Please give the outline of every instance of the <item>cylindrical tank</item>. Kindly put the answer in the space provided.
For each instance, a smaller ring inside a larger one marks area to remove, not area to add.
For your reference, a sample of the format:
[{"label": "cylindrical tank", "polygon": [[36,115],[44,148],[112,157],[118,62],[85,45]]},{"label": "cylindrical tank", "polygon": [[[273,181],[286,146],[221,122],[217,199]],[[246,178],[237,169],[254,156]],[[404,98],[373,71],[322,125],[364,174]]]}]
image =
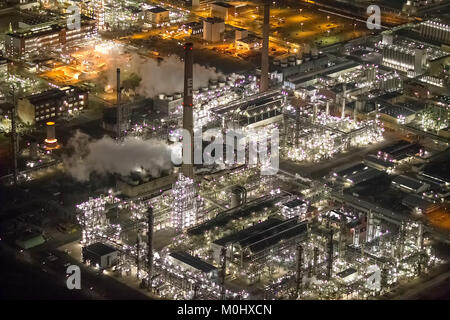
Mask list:
[{"label": "cylindrical tank", "polygon": [[55,123],[50,121],[46,123],[46,133],[47,133],[46,137],[49,141],[50,140],[56,139],[55,132]]},{"label": "cylindrical tank", "polygon": [[173,96],[172,95],[168,95],[164,98],[168,101],[172,101],[173,100]]},{"label": "cylindrical tank", "polygon": [[164,100],[165,98],[165,94],[162,93],[158,95],[158,97],[160,100]]},{"label": "cylindrical tank", "polygon": [[247,193],[246,195],[246,190],[244,187],[240,186],[236,186],[232,188],[231,193],[231,202],[230,204],[231,208],[234,208],[239,206],[245,203],[246,201]]},{"label": "cylindrical tank", "polygon": [[177,93],[174,93],[174,99],[180,99],[182,96],[183,95],[179,92],[175,92]]},{"label": "cylindrical tank", "polygon": [[59,146],[58,145],[55,132],[55,122],[50,121],[46,123],[46,135],[45,144],[47,149],[55,149]]}]

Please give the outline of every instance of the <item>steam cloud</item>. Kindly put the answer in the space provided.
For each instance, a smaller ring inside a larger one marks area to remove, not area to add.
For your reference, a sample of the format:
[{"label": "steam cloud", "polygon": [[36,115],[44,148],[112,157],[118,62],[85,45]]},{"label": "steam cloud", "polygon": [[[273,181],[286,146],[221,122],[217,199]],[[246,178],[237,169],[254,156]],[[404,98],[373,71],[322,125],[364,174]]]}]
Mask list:
[{"label": "steam cloud", "polygon": [[[165,58],[161,61],[136,54],[130,54],[129,60],[125,64],[120,61],[121,50],[117,48],[109,51],[110,63],[111,66],[107,74],[107,84],[114,88],[116,84],[116,68],[121,68],[122,71],[129,73],[134,73],[138,75],[142,78],[140,85],[136,90],[139,95],[151,98],[161,93],[170,94],[183,91],[184,67],[184,62],[174,55]],[[193,67],[194,88],[207,86],[209,79],[216,79],[224,75],[211,67],[206,67],[195,63]]]},{"label": "steam cloud", "polygon": [[127,175],[131,172],[137,169],[142,168],[148,171],[152,177],[159,177],[162,171],[168,170],[172,167],[171,158],[171,150],[168,145],[160,141],[154,139],[148,140],[143,140],[139,138],[125,138],[122,143],[118,143],[109,137],[106,136],[98,140],[91,140],[89,136],[79,131],[68,141],[68,149],[72,151],[71,156],[67,155],[63,158],[66,169],[74,179],[81,182],[85,182],[89,180],[90,174],[94,172],[103,175],[110,173],[114,173],[122,175]]}]

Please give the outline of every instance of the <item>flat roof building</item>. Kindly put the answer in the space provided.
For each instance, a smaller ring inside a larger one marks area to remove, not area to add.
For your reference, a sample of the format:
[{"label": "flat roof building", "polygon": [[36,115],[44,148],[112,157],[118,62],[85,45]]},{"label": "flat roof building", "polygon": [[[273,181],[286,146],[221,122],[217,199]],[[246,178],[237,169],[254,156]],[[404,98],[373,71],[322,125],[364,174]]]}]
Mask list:
[{"label": "flat roof building", "polygon": [[90,245],[82,248],[83,263],[89,261],[90,265],[97,266],[100,268],[108,268],[114,265],[118,262],[118,251],[112,247],[99,242]]},{"label": "flat roof building", "polygon": [[426,191],[431,186],[417,179],[402,175],[400,175],[393,179],[392,184],[394,186],[407,191],[410,192],[416,193],[420,193]]},{"label": "flat roof building", "polygon": [[33,124],[37,122],[42,122],[62,116],[71,114],[74,112],[80,111],[86,108],[88,104],[88,92],[77,87],[72,86],[68,86],[59,89],[55,88],[39,93],[19,99],[18,104],[18,109],[17,113],[19,117],[24,123]]},{"label": "flat roof building", "polygon": [[211,5],[211,16],[213,17],[220,18],[224,20],[228,20],[230,18],[234,17],[235,12],[235,8],[233,5],[223,2],[213,2]]},{"label": "flat roof building", "polygon": [[297,217],[286,220],[274,218],[269,218],[246,229],[229,235],[215,241],[211,244],[214,260],[219,263],[222,248],[226,247],[228,260],[232,263],[238,264],[242,267],[248,263],[254,262],[266,256],[269,249],[276,247],[289,245],[289,240],[296,239],[307,234],[307,225],[306,221],[299,222]]},{"label": "flat roof building", "polygon": [[153,24],[160,25],[169,22],[169,10],[166,9],[161,7],[154,7],[156,8],[149,9],[147,12],[146,16],[148,21]]},{"label": "flat roof building", "polygon": [[183,269],[201,273],[205,274],[208,278],[213,280],[217,279],[218,275],[218,271],[216,267],[197,257],[195,257],[185,252],[180,251],[177,251],[170,253],[170,257],[173,264],[178,265]]},{"label": "flat roof building", "polygon": [[225,31],[225,24],[223,19],[219,18],[208,18],[203,21],[203,39],[210,42],[219,42],[222,38],[222,36]]},{"label": "flat roof building", "polygon": [[55,48],[60,48],[69,45],[78,40],[94,36],[97,32],[95,20],[82,16],[80,28],[76,28],[72,29],[67,26],[67,22],[55,22],[51,24],[46,24],[35,27],[16,30],[16,31],[7,33],[5,37],[5,50],[7,55],[11,57],[18,58],[26,57],[31,54],[39,54],[46,50],[51,50]]}]

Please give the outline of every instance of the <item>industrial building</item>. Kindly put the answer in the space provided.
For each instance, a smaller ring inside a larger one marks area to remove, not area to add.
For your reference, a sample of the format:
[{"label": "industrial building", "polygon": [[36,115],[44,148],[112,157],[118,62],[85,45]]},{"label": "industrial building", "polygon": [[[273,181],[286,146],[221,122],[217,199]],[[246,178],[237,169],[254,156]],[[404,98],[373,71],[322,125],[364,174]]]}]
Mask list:
[{"label": "industrial building", "polygon": [[82,252],[83,260],[86,264],[87,261],[90,265],[96,266],[103,269],[105,268],[109,268],[115,265],[118,261],[118,253],[116,249],[112,247],[99,242],[92,244],[88,246],[83,247]]},{"label": "industrial building", "polygon": [[176,251],[178,252],[171,252],[170,255],[173,264],[181,267],[182,269],[200,273],[205,274],[208,279],[217,280],[218,276],[218,269],[212,265],[204,261],[197,257],[195,257],[185,252]]},{"label": "industrial building", "polygon": [[158,112],[167,115],[172,114],[178,111],[178,109],[182,106],[183,98],[181,93],[177,92],[173,94],[159,94],[154,100],[154,109]]},{"label": "industrial building", "polygon": [[418,193],[422,193],[427,190],[430,186],[429,184],[424,183],[421,181],[417,179],[406,176],[401,175],[396,177],[392,180],[392,185],[407,191],[410,192],[418,194]]},{"label": "industrial building", "polygon": [[175,181],[175,176],[171,174],[167,175],[162,176],[157,178],[153,178],[149,176],[140,176],[132,175],[123,177],[121,176],[117,178],[116,183],[117,190],[121,192],[124,195],[131,198],[143,195],[150,194],[164,190],[170,189],[170,188]]},{"label": "industrial building", "polygon": [[240,28],[236,28],[235,31],[235,41],[240,40],[248,37],[248,30],[246,29]]},{"label": "industrial building", "polygon": [[276,91],[270,91],[268,92],[259,94],[245,99],[239,100],[226,106],[213,109],[214,114],[215,114],[226,122],[230,128],[251,128],[279,121],[282,119],[283,108],[285,101],[285,96]]},{"label": "industrial building", "polygon": [[249,36],[235,40],[235,45],[238,50],[244,50],[248,51],[253,50],[259,50],[262,46],[262,39],[257,37],[258,36],[250,35]]},{"label": "industrial building", "polygon": [[432,19],[421,22],[419,28],[420,35],[426,40],[430,40],[445,44],[450,44],[450,23],[445,21],[441,19]]},{"label": "industrial building", "polygon": [[208,18],[203,21],[203,38],[205,41],[212,42],[216,42],[221,41],[223,34],[225,31],[225,24],[223,19],[217,18]]},{"label": "industrial building", "polygon": [[235,13],[235,7],[232,5],[228,3],[222,2],[215,2],[211,3],[211,17],[219,18],[225,20],[225,21],[229,19],[230,17],[233,18]]},{"label": "industrial building", "polygon": [[62,23],[44,24],[43,26],[20,29],[6,34],[5,41],[5,51],[7,55],[16,58],[23,58],[33,54],[41,53],[45,50],[50,50],[71,45],[78,41],[94,36],[97,32],[95,21],[89,18],[83,18],[79,29],[71,29],[67,27],[67,24]]},{"label": "industrial building", "polygon": [[[0,93],[4,94],[2,130],[9,131],[12,159],[0,180],[6,191],[24,190],[2,203],[18,227],[41,226],[45,234],[16,244],[25,249],[41,243],[48,231],[48,250],[61,250],[103,275],[94,281],[120,279],[121,285],[129,286],[154,299],[194,300],[205,299],[240,300],[382,299],[402,291],[400,286],[413,284],[449,261],[443,246],[450,243],[445,227],[450,188],[447,142],[442,131],[448,129],[447,109],[449,102],[444,86],[414,86],[420,82],[444,83],[448,73],[442,32],[430,36],[429,44],[419,41],[437,27],[414,19],[395,28],[373,33],[350,25],[321,9],[284,19],[285,4],[266,1],[256,9],[252,4],[220,2],[211,3],[184,0],[184,8],[164,8],[121,0],[68,0],[63,6],[80,5],[100,33],[86,45],[74,32],[66,41],[71,46],[56,51],[65,22],[54,23],[51,18],[23,20],[17,33],[33,29],[44,37],[34,48],[48,47],[51,54],[30,60],[25,49],[18,50],[34,79],[25,79],[21,73],[6,76],[7,85],[0,84]],[[80,238],[69,236],[62,246],[59,236],[53,241],[53,219],[49,225],[43,217],[58,210],[57,230],[75,217],[81,229]],[[312,15],[316,43],[309,45],[310,26],[299,32],[285,31],[291,25]],[[250,52],[248,61],[237,62],[229,56],[246,56],[238,50],[261,50],[261,69],[247,68],[258,64],[259,55]],[[67,80],[62,76],[46,76],[77,67],[84,75]],[[88,92],[95,94],[93,109],[72,121],[88,104]],[[228,55],[200,67],[214,47],[213,56]],[[13,106],[21,122],[36,126],[29,131],[17,124]],[[202,35],[199,51],[188,39]],[[390,16],[387,22],[406,21],[404,16]],[[12,86],[25,94],[6,96]],[[0,239],[7,245],[11,237],[3,237],[3,220]],[[41,65],[49,66],[41,75],[39,71]],[[306,41],[291,41],[299,35]],[[48,81],[33,81],[42,76]],[[179,134],[182,128],[191,135]]]},{"label": "industrial building", "polygon": [[45,243],[45,240],[42,234],[42,233],[34,231],[28,231],[30,232],[25,232],[17,236],[16,241],[15,239],[15,244],[22,249],[23,249],[27,250]]},{"label": "industrial building", "polygon": [[146,12],[146,16],[149,22],[156,25],[161,25],[165,23],[169,22],[169,12],[167,9],[160,7],[155,7],[151,9],[150,9]]},{"label": "industrial building", "polygon": [[300,237],[305,237],[307,232],[307,222],[298,222],[298,216],[287,220],[281,220],[274,218],[270,218],[249,228],[214,241],[211,245],[211,249],[214,251],[213,255],[216,262],[220,263],[221,259],[221,254],[222,248],[227,248],[227,257],[229,262],[237,264],[242,267],[246,264],[257,261],[264,258],[268,254],[270,250],[280,249],[288,245]]},{"label": "industrial building", "polygon": [[54,119],[61,116],[66,116],[86,108],[88,104],[88,92],[77,87],[69,86],[58,89],[51,89],[44,92],[19,99],[18,104],[18,115],[21,120],[26,123],[31,124],[38,122],[48,121],[50,119]]}]

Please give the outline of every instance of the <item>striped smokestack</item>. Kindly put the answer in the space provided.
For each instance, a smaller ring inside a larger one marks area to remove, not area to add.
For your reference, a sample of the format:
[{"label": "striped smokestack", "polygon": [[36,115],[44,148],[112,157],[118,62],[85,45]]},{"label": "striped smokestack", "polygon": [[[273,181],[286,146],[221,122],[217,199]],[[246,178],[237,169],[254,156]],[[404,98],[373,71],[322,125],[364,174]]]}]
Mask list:
[{"label": "striped smokestack", "polygon": [[120,76],[120,68],[117,68],[117,80],[116,78],[117,82],[116,86],[117,98],[117,104],[120,104],[121,100],[121,94],[120,83],[121,85]]},{"label": "striped smokestack", "polygon": [[269,84],[268,74],[269,70],[269,56],[268,58],[269,50],[269,27],[270,9],[270,5],[268,0],[264,0],[264,13],[263,30],[263,34],[261,58],[261,69],[260,88],[260,92],[264,92],[267,91]]},{"label": "striped smokestack", "polygon": [[186,43],[184,47],[185,55],[184,85],[183,115],[183,128],[189,132],[190,136],[190,141],[183,141],[183,157],[182,172],[184,176],[194,179],[193,159],[194,157],[193,124],[193,43]]}]

